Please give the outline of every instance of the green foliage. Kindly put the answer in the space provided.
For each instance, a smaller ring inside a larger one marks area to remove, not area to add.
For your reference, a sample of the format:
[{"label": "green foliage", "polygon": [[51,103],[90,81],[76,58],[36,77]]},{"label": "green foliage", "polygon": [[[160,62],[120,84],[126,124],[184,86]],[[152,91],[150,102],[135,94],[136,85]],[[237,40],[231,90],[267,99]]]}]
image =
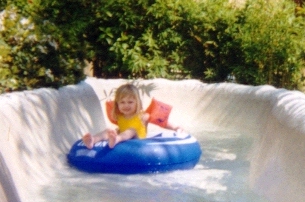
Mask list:
[{"label": "green foliage", "polygon": [[94,76],[108,78],[151,78],[160,77],[172,79],[195,78],[210,82],[222,82],[227,80],[228,76],[234,76],[237,82],[252,85],[268,84],[291,89],[300,88],[303,84],[305,32],[304,9],[295,6],[291,0],[278,0],[274,3],[270,1],[260,0],[247,1],[244,6],[237,6],[226,0],[204,0],[200,1],[180,0],[110,0],[104,1],[68,0],[8,0],[0,3],[0,8],[6,8],[4,23],[5,29],[0,29],[0,91],[7,89],[14,89],[19,90],[44,86],[57,87],[72,83],[76,83],[83,78],[82,70],[84,59],[93,62]]},{"label": "green foliage", "polygon": [[243,64],[233,70],[238,82],[256,85],[263,84],[270,84],[279,87],[284,87],[292,89],[298,87],[301,83],[303,79],[302,70],[304,67],[304,38],[305,34],[304,19],[294,16],[295,5],[291,2],[279,0],[274,3],[267,3],[263,0],[257,0],[249,2],[239,14],[239,32],[236,36],[236,40],[241,40],[240,48],[243,54]]},{"label": "green foliage", "polygon": [[[73,52],[59,45],[60,39],[57,34],[49,35],[54,31],[59,29],[47,22],[44,22],[44,26],[47,30],[38,29],[33,20],[32,15],[26,16],[26,13],[30,14],[32,8],[28,7],[23,7],[23,11],[19,11],[18,6],[12,5],[8,5],[8,6],[3,14],[4,17],[3,24],[4,29],[0,31],[1,40],[0,41],[0,92],[15,90],[20,90],[44,87],[53,87],[57,88],[64,85],[77,83],[79,81],[84,77],[82,63],[79,59]],[[22,5],[25,1],[20,1],[18,5]],[[55,29],[51,31],[50,26]]]},{"label": "green foliage", "polygon": [[2,0],[0,3],[0,11],[4,10],[7,4],[7,1],[6,0]]},{"label": "green foliage", "polygon": [[[99,23],[94,26],[99,28],[100,32],[94,35],[97,39],[88,35],[95,43],[98,57],[92,58],[98,60],[96,68],[101,70],[97,76],[116,77],[134,77],[151,78],[155,77],[176,78],[184,78],[188,76],[206,81],[215,82],[225,81],[229,75],[234,75],[238,82],[251,85],[270,84],[278,87],[295,88],[302,82],[303,77],[301,73],[304,63],[304,20],[295,16],[293,2],[279,1],[275,4],[260,0],[248,1],[245,7],[237,7],[226,0],[204,1],[200,2],[192,1],[151,1],[145,0],[139,1],[109,1],[98,10],[96,18]],[[175,74],[177,71],[183,74]]]},{"label": "green foliage", "polygon": [[231,4],[225,0],[216,0],[214,1],[205,1],[200,5],[201,11],[200,19],[198,20],[200,23],[196,25],[196,29],[193,30],[193,34],[195,38],[200,44],[201,47],[196,47],[196,53],[192,59],[192,60],[196,61],[200,60],[202,66],[198,66],[198,65],[191,69],[192,77],[198,78],[207,81],[215,82],[224,81],[232,71],[237,64],[237,61],[240,61],[241,51],[239,48],[241,42],[235,39],[236,30],[237,12]]},{"label": "green foliage", "polygon": [[201,6],[203,15],[200,17],[201,25],[193,32],[195,36],[201,43],[202,47],[196,47],[197,51],[201,48],[202,52],[192,59],[200,58],[204,65],[198,66],[191,70],[193,76],[198,75],[200,79],[213,82],[225,81],[230,75],[234,75],[238,83],[257,85],[266,84],[293,89],[299,88],[303,83],[304,58],[305,22],[302,13],[303,9],[299,9],[298,15],[295,15],[295,5],[289,1],[279,0],[274,3],[262,0],[257,0],[247,1],[244,7],[236,7],[225,0],[218,0],[214,1],[204,1]]},{"label": "green foliage", "polygon": [[86,34],[94,43],[91,44],[98,56],[94,55],[92,60],[100,60],[94,64],[101,64],[97,67],[102,70],[99,76],[116,77],[120,76],[125,77],[137,77],[148,78],[159,77],[174,78],[173,72],[184,72],[183,64],[188,55],[192,38],[190,34],[192,25],[199,22],[196,15],[200,11],[195,2],[186,0],[174,1],[154,1],[144,0],[140,1],[136,0],[119,0],[117,1],[108,1],[98,8],[95,18],[97,23],[92,26],[97,30]]}]

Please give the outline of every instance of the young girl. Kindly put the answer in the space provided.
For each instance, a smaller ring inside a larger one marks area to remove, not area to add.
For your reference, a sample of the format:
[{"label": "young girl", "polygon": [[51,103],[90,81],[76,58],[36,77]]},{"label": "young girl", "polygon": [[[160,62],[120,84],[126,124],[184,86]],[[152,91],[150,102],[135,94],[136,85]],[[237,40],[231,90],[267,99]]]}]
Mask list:
[{"label": "young girl", "polygon": [[[128,140],[134,138],[138,138],[142,139],[146,138],[147,130],[147,126],[150,115],[142,111],[142,102],[141,102],[138,90],[134,85],[130,84],[125,84],[118,88],[115,94],[114,106],[112,114],[112,118],[117,121],[118,129],[107,129],[93,136],[89,133],[85,134],[82,139],[87,148],[92,149],[95,143],[104,140],[108,140],[108,144],[110,148],[114,148],[117,143]],[[167,124],[166,128],[174,130],[179,130],[180,128],[171,124]]]}]

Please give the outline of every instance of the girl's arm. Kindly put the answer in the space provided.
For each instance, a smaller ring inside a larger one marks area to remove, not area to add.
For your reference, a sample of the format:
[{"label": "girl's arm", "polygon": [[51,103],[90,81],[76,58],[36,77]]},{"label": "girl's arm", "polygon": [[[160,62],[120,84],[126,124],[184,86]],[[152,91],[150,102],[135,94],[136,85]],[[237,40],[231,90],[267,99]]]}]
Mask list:
[{"label": "girl's arm", "polygon": [[168,122],[165,128],[168,129],[173,130],[179,132],[185,131],[184,130],[184,129],[178,125],[177,125],[173,123]]},{"label": "girl's arm", "polygon": [[[173,123],[167,122],[167,124],[164,128],[171,130],[173,130],[179,132],[183,132],[184,130],[183,128],[178,125]],[[148,113],[144,113],[141,118],[142,122],[147,126],[148,122],[149,122],[150,114]]]},{"label": "girl's arm", "polygon": [[150,116],[148,113],[143,113],[141,117],[141,119],[144,125],[147,126]]}]

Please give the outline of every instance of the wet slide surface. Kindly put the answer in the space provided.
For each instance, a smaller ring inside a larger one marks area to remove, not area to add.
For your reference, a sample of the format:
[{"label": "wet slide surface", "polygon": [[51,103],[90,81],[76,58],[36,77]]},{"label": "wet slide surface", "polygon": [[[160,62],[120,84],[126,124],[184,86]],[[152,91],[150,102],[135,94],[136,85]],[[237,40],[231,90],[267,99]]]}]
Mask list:
[{"label": "wet slide surface", "polygon": [[[173,201],[302,201],[305,191],[305,175],[303,171],[305,164],[305,97],[303,93],[274,88],[270,86],[253,87],[234,84],[205,84],[195,80],[171,81],[162,79],[133,81],[139,87],[145,109],[153,97],[174,106],[169,120],[179,123],[200,142],[203,153],[199,162],[194,169],[185,171],[176,171],[168,173],[143,175],[112,175],[83,173],[69,166],[66,161],[66,155],[74,142],[87,132],[95,133],[110,125],[105,115],[104,102],[112,98],[114,89],[128,81],[124,80],[103,80],[88,78],[83,82],[56,90],[52,89],[42,89],[0,95],[0,195],[1,201],[17,202],[38,201],[102,201],[159,201],[164,200]],[[148,129],[152,131],[162,130],[156,126],[150,125]]]}]

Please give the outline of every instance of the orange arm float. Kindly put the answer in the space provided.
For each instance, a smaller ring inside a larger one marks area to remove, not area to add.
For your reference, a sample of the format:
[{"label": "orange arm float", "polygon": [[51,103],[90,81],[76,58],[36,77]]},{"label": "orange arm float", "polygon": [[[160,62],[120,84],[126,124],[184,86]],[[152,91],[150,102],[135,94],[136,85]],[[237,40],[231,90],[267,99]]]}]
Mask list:
[{"label": "orange arm float", "polygon": [[150,115],[149,122],[165,128],[167,126],[168,120],[172,107],[172,106],[159,101],[153,98],[150,105],[148,107],[145,112],[149,114]]},{"label": "orange arm float", "polygon": [[114,106],[114,101],[106,101],[106,111],[108,118],[109,119],[111,123],[116,124],[117,124],[117,121],[113,119],[112,115],[112,111]]}]

